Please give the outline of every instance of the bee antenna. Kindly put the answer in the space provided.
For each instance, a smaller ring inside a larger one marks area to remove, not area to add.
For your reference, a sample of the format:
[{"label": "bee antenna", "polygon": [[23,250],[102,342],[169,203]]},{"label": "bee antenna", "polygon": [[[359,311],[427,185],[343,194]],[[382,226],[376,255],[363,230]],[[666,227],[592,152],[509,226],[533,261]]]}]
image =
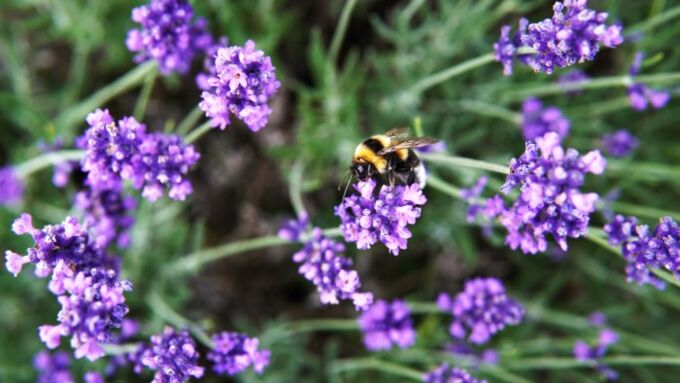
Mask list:
[{"label": "bee antenna", "polygon": [[347,170],[344,174],[339,184],[338,183],[337,191],[340,191],[343,183],[344,183],[346,178],[349,174],[351,170],[352,169],[347,169]]},{"label": "bee antenna", "polygon": [[352,174],[350,172],[350,175],[343,193],[342,199],[340,200],[344,201],[346,194],[353,178]]}]

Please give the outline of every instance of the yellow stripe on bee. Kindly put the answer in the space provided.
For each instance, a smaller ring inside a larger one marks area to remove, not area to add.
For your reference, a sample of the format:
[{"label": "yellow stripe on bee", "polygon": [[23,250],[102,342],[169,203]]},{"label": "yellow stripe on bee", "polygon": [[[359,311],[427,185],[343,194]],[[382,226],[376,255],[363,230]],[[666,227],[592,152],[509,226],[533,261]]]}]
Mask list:
[{"label": "yellow stripe on bee", "polygon": [[404,161],[408,159],[409,154],[409,150],[407,149],[399,149],[395,151],[395,153],[400,160]]},{"label": "yellow stripe on bee", "polygon": [[379,156],[373,151],[362,144],[361,144],[356,148],[354,157],[355,161],[361,161],[372,164],[376,169],[381,174],[385,172],[387,166],[387,162],[385,158]]},{"label": "yellow stripe on bee", "polygon": [[385,148],[389,146],[391,142],[391,138],[385,135],[375,135],[371,137],[371,138],[376,140],[382,144],[383,148]]}]

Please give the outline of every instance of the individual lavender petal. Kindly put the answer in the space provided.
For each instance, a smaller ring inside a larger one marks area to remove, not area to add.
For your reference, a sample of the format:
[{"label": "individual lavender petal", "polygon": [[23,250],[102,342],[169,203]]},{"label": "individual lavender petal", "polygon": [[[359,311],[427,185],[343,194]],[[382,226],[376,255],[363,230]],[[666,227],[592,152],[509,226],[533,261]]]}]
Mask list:
[{"label": "individual lavender petal", "polygon": [[602,138],[602,147],[608,154],[614,157],[624,157],[629,155],[636,149],[639,144],[639,140],[627,130],[621,129],[609,134],[605,134]]},{"label": "individual lavender petal", "polygon": [[75,350],[76,359],[84,357],[92,361],[104,356],[104,351],[100,344],[110,343],[112,339],[112,330],[120,327],[123,317],[130,311],[125,303],[124,291],[131,291],[131,284],[127,281],[118,281],[116,271],[99,268],[92,268],[91,270],[72,273],[61,281],[65,292],[57,298],[62,307],[57,316],[59,325],[44,325],[39,328],[40,339],[51,349],[59,345],[61,337],[71,336],[71,345]]},{"label": "individual lavender petal", "polygon": [[602,46],[612,48],[622,43],[621,26],[617,25],[605,26],[608,14],[604,12],[597,12],[587,8],[587,0],[565,0],[554,4],[553,9],[554,13],[552,17],[537,23],[529,24],[527,32],[521,36],[522,43],[534,49],[536,53],[529,65],[537,72],[553,73],[554,67],[565,67],[584,62],[593,60]]},{"label": "individual lavender petal", "polygon": [[320,295],[320,299],[323,304],[338,304],[340,300],[351,299],[358,310],[364,310],[372,303],[373,297],[371,293],[359,292],[361,285],[357,271],[351,269],[353,263],[351,259],[343,256],[344,246],[324,236],[321,228],[313,228],[310,239],[305,243],[303,248],[293,255],[293,261],[300,264],[299,271],[305,278],[315,284]]},{"label": "individual lavender petal", "polygon": [[209,119],[212,127],[218,127],[223,130],[230,124],[230,114],[241,120],[254,132],[258,131],[267,124],[271,110],[267,103],[280,87],[280,82],[276,79],[275,70],[270,58],[260,50],[256,50],[254,42],[249,40],[243,47],[237,46],[223,46],[218,49],[215,58],[214,73],[209,73],[205,83],[210,87],[201,94],[202,100],[199,105]]},{"label": "individual lavender petal", "polygon": [[552,106],[544,108],[540,100],[532,97],[525,100],[522,106],[522,118],[521,125],[525,140],[533,140],[544,135],[549,132],[554,132],[558,134],[560,139],[564,139],[568,134],[570,126],[570,122],[567,118],[563,116],[559,108]]},{"label": "individual lavender petal", "polygon": [[[638,83],[634,82],[628,86],[628,93],[630,102],[633,109],[637,111],[642,111],[647,110],[650,105],[655,109],[660,109],[664,107],[670,99],[670,92],[653,89],[642,83]],[[644,56],[644,52],[637,52],[629,71],[630,76],[634,78],[636,76],[640,73]]]},{"label": "individual lavender petal", "polygon": [[281,238],[293,242],[299,241],[301,237],[307,230],[309,226],[309,219],[307,213],[303,212],[298,219],[290,219],[285,221],[276,234]]},{"label": "individual lavender petal", "polygon": [[359,325],[362,331],[364,344],[368,350],[373,351],[388,350],[395,346],[405,349],[411,346],[415,343],[416,334],[413,328],[411,317],[411,312],[407,304],[401,300],[396,300],[389,302],[383,300],[379,300],[362,313],[358,319]]},{"label": "individual lavender petal", "polygon": [[161,334],[151,336],[150,343],[143,351],[141,356],[141,360],[144,366],[156,371],[152,383],[180,383],[185,382],[192,378],[201,378],[204,373],[204,368],[198,365],[199,354],[196,348],[196,344],[187,331],[176,331],[170,327],[166,327]]},{"label": "individual lavender petal", "polygon": [[407,241],[412,235],[407,226],[414,224],[421,213],[421,208],[427,200],[418,184],[391,186],[383,185],[376,194],[375,190],[377,186],[376,180],[370,179],[366,181],[360,181],[353,186],[359,194],[347,196],[335,209],[335,215],[339,216],[341,221],[341,228],[346,242],[356,242],[357,248],[363,250],[368,249],[379,241],[383,243],[392,255],[398,255],[400,251],[407,248]]},{"label": "individual lavender petal", "polygon": [[447,363],[440,364],[441,365],[424,375],[423,380],[426,383],[487,383],[487,380],[479,380],[474,378],[466,371],[460,368],[452,367]]},{"label": "individual lavender petal", "polygon": [[150,0],[148,4],[134,8],[132,12],[132,20],[140,25],[141,29],[133,29],[128,32],[126,43],[129,50],[136,53],[135,62],[154,60],[159,64],[159,68],[162,73],[167,75],[173,72],[184,73],[188,71],[194,56],[198,53],[207,49],[212,44],[212,37],[207,31],[207,21],[201,18],[192,21],[193,15],[193,9],[187,1],[181,0]]},{"label": "individual lavender petal", "polygon": [[13,167],[9,166],[0,168],[0,205],[11,205],[19,203],[22,200],[24,187],[23,182]]},{"label": "individual lavender petal", "polygon": [[119,248],[126,248],[129,244],[130,239],[129,231],[134,223],[134,218],[130,213],[136,206],[136,200],[132,197],[123,195],[122,185],[114,189],[93,190],[88,188],[76,194],[74,203],[75,207],[84,213],[83,223],[90,231],[96,245],[101,248],[105,248],[115,242]]},{"label": "individual lavender petal", "polygon": [[70,371],[70,364],[71,364],[69,356],[66,352],[61,351],[51,354],[47,351],[41,351],[33,358],[33,366],[38,372],[37,383],[74,383],[75,381]]},{"label": "individual lavender petal", "polygon": [[208,353],[207,357],[213,364],[213,370],[219,375],[228,375],[233,376],[245,370],[251,366],[258,374],[262,373],[269,363],[271,351],[267,350],[258,350],[259,342],[258,338],[250,338],[244,334],[233,332],[221,332],[221,333],[213,335],[212,340],[214,344],[214,349]]},{"label": "individual lavender petal", "polygon": [[474,278],[465,282],[464,290],[452,298],[442,293],[436,302],[441,310],[452,312],[453,316],[453,321],[450,327],[450,332],[453,337],[459,339],[467,339],[474,344],[482,344],[488,342],[491,337],[509,325],[518,325],[524,317],[524,309],[518,302],[507,296],[504,286],[500,280],[493,278]]}]

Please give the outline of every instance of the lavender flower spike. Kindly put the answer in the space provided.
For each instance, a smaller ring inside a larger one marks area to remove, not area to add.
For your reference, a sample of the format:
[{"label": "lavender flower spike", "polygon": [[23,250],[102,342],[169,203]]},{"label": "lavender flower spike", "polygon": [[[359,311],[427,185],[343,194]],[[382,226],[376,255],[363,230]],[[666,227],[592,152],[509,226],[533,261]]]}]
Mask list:
[{"label": "lavender flower spike", "polygon": [[395,300],[391,303],[383,300],[379,300],[369,307],[369,309],[362,313],[358,320],[361,329],[363,333],[363,338],[366,348],[371,351],[388,350],[395,345],[403,349],[410,347],[415,343],[416,334],[413,328],[411,317],[411,311],[405,302],[400,300]]},{"label": "lavender flower spike", "polygon": [[602,147],[608,154],[614,157],[625,157],[631,154],[636,149],[639,144],[638,139],[628,131],[624,129],[621,129],[609,134],[605,134],[602,138]]},{"label": "lavender flower spike", "polygon": [[[660,109],[664,107],[670,99],[670,93],[666,91],[655,90],[642,83],[634,83],[628,87],[628,93],[630,102],[633,109],[637,111],[643,111],[647,109],[650,104],[655,109]],[[636,76],[640,73],[644,57],[644,53],[638,51],[629,70],[630,77]]]},{"label": "lavender flower spike", "polygon": [[407,226],[414,224],[421,213],[421,206],[425,204],[427,200],[420,187],[417,183],[405,186],[393,186],[383,185],[376,195],[375,191],[377,184],[375,180],[371,179],[367,181],[361,181],[354,185],[355,190],[360,194],[347,196],[335,209],[335,215],[339,216],[341,221],[341,229],[346,241],[356,243],[358,249],[368,249],[379,241],[387,247],[390,253],[396,256],[400,251],[407,248],[407,241],[412,235]]},{"label": "lavender flower spike", "polygon": [[35,355],[33,362],[34,367],[38,372],[37,383],[76,383],[70,371],[70,366],[71,362],[69,356],[66,352],[60,351],[52,354],[44,350]]},{"label": "lavender flower spike", "polygon": [[274,66],[272,65],[270,57],[264,55],[264,51],[256,50],[254,42],[249,40],[243,47],[238,46],[220,47],[214,58],[214,68],[210,68],[207,79],[203,81],[209,88],[202,93],[202,100],[199,105],[211,122],[211,126],[218,127],[223,130],[230,124],[230,114],[241,120],[254,132],[258,131],[267,124],[271,110],[267,103],[280,87],[280,82],[276,79]]},{"label": "lavender flower spike", "polygon": [[437,304],[443,311],[450,311],[453,315],[453,321],[450,327],[450,332],[452,336],[458,339],[468,338],[471,343],[482,344],[488,342],[491,337],[509,325],[515,325],[521,322],[524,316],[524,309],[519,303],[507,296],[504,286],[500,280],[493,278],[475,278],[465,282],[464,290],[453,299],[443,292],[437,299]]},{"label": "lavender flower spike", "polygon": [[183,73],[187,72],[194,57],[198,53],[207,49],[212,44],[212,36],[206,31],[207,23],[203,18],[192,22],[193,10],[190,4],[184,0],[150,0],[148,4],[132,9],[132,20],[141,25],[141,29],[133,29],[128,32],[126,43],[129,50],[138,53],[135,57],[136,62],[154,60],[158,62],[161,73],[168,75],[173,72]]},{"label": "lavender flower spike", "polygon": [[219,375],[235,375],[245,370],[251,366],[260,375],[268,365],[271,352],[268,350],[258,350],[259,342],[258,338],[250,338],[243,334],[232,332],[221,332],[221,333],[213,335],[212,339],[215,346],[213,351],[209,352],[207,357],[213,364],[213,370]]},{"label": "lavender flower spike", "polygon": [[536,23],[529,24],[527,33],[521,35],[521,40],[525,45],[534,49],[537,53],[528,64],[537,72],[552,73],[555,66],[560,67],[565,67],[584,62],[593,60],[601,46],[612,48],[623,42],[620,25],[605,26],[608,14],[604,12],[597,12],[587,8],[587,0],[565,0],[554,4],[552,18]]},{"label": "lavender flower spike", "polygon": [[460,368],[454,367],[452,368],[448,363],[444,363],[423,376],[423,381],[426,383],[487,383],[487,380],[479,380],[474,378],[466,371]]},{"label": "lavender flower spike", "polygon": [[9,166],[0,168],[0,205],[12,205],[21,201],[23,194],[23,182],[13,168]]},{"label": "lavender flower spike", "polygon": [[161,334],[153,335],[149,346],[142,351],[141,360],[146,367],[156,371],[152,383],[182,383],[188,381],[191,377],[200,378],[204,375],[204,368],[198,365],[199,355],[194,341],[187,331],[176,331],[169,327],[166,327]]},{"label": "lavender flower spike", "polygon": [[604,380],[614,381],[618,379],[618,373],[614,370],[602,362],[601,360],[605,355],[609,346],[617,343],[619,339],[618,334],[612,330],[604,327],[599,333],[597,343],[590,347],[585,341],[579,340],[574,344],[573,351],[574,358],[581,361],[592,361],[596,362],[596,369],[601,375]]},{"label": "lavender flower spike", "polygon": [[527,98],[522,105],[522,118],[521,125],[525,140],[532,140],[542,136],[549,132],[556,132],[562,140],[569,134],[570,122],[567,118],[563,116],[559,108],[552,106],[544,108],[541,101],[536,98]]},{"label": "lavender flower spike", "polygon": [[[524,18],[519,20],[519,25],[518,30],[512,37],[510,36],[511,28],[508,24],[501,27],[501,32],[499,40],[493,45],[495,56],[495,60],[501,63],[503,67],[503,75],[508,76],[512,74],[513,66],[514,61],[517,55],[516,53],[517,49],[523,46],[521,39],[521,35],[525,33],[528,24],[528,20]],[[521,61],[525,63],[530,59],[530,55],[520,55],[519,57]]]}]

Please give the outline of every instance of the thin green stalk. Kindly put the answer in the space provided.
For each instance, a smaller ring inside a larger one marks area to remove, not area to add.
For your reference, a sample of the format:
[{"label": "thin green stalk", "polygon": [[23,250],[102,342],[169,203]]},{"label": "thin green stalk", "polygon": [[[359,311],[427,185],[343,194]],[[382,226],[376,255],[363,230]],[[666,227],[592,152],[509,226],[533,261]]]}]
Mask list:
[{"label": "thin green stalk", "polygon": [[520,125],[522,118],[522,114],[514,112],[506,108],[481,101],[471,100],[464,100],[459,103],[462,109],[485,116],[498,118],[507,121],[516,125]]},{"label": "thin green stalk", "polygon": [[503,367],[511,370],[562,369],[566,369],[594,367],[600,362],[609,365],[680,365],[680,357],[662,356],[629,356],[623,355],[621,356],[614,356],[601,358],[597,361],[591,360],[580,361],[572,357],[546,357],[511,360],[502,362]]},{"label": "thin green stalk", "polygon": [[156,71],[150,71],[147,75],[144,81],[142,89],[136,103],[134,110],[134,116],[138,121],[142,121],[146,112],[146,110],[155,82],[158,72]]},{"label": "thin green stalk", "polygon": [[[177,273],[187,273],[198,270],[204,264],[241,253],[271,247],[298,243],[286,240],[276,236],[265,236],[233,242],[210,248],[203,249],[180,258],[169,266],[169,271]],[[341,235],[340,228],[324,229],[324,235],[328,237],[333,237]],[[301,238],[302,242],[308,239],[309,233]]]},{"label": "thin green stalk", "polygon": [[344,38],[352,12],[358,0],[347,0],[341,12],[340,18],[334,34],[332,40],[329,50],[329,61],[331,64],[335,64],[338,56],[340,47]]},{"label": "thin green stalk", "polygon": [[677,220],[680,220],[680,213],[649,207],[636,205],[622,202],[615,201],[608,204],[615,212],[627,215],[634,215],[634,216],[650,218],[650,219],[657,220],[662,217],[669,216]]},{"label": "thin green stalk", "polygon": [[607,166],[607,170],[604,174],[619,174],[623,173],[627,176],[631,176],[641,178],[646,178],[655,176],[662,179],[675,180],[680,180],[680,167],[661,163],[639,162],[635,162],[631,163],[618,160],[609,160]]},{"label": "thin green stalk", "polygon": [[211,339],[203,329],[172,309],[157,293],[152,293],[146,298],[147,303],[154,313],[169,323],[178,328],[187,328],[201,343],[210,348],[214,348],[214,345]]},{"label": "thin green stalk", "polygon": [[127,91],[143,82],[149,72],[156,71],[156,64],[152,60],[139,65],[113,82],[93,94],[86,99],[59,114],[54,121],[57,131],[67,140],[72,138],[73,134],[71,130],[81,122],[87,114],[91,112],[113,98]]},{"label": "thin green stalk", "polygon": [[331,367],[332,372],[336,374],[346,372],[368,370],[376,370],[387,374],[420,382],[422,382],[424,373],[417,370],[406,367],[374,358],[355,358],[351,359],[345,359],[333,363]]},{"label": "thin green stalk", "polygon": [[134,352],[140,347],[140,343],[129,343],[127,344],[103,344],[102,347],[105,351],[106,355],[111,356],[125,355],[129,353]]},{"label": "thin green stalk", "polygon": [[299,333],[323,331],[355,331],[359,330],[358,324],[356,319],[312,319],[308,320],[303,320],[286,323],[282,325],[288,333]]},{"label": "thin green stalk", "polygon": [[645,32],[673,19],[674,18],[680,16],[680,6],[676,6],[651,18],[638,24],[637,24],[625,29],[627,29],[627,36],[638,33]]},{"label": "thin green stalk", "polygon": [[408,301],[407,304],[413,314],[439,314],[443,313],[441,309],[434,303],[428,302]]},{"label": "thin green stalk", "polygon": [[425,91],[430,88],[435,86],[457,76],[495,61],[495,57],[494,53],[488,53],[475,58],[471,59],[458,64],[431,75],[420,80],[414,84],[409,89],[409,93],[417,94]]},{"label": "thin green stalk", "polygon": [[457,199],[461,199],[461,194],[460,189],[453,186],[447,183],[438,177],[432,174],[430,174],[427,179],[427,183],[426,185],[438,190]]},{"label": "thin green stalk", "polygon": [[666,83],[680,80],[680,72],[671,72],[637,76],[633,77],[628,75],[596,78],[594,79],[566,84],[552,83],[535,85],[527,84],[525,85],[517,84],[512,88],[517,90],[508,92],[507,98],[512,100],[519,99],[523,99],[530,96],[542,96],[560,94],[570,91],[593,89],[602,89],[614,87],[625,87],[637,83],[653,84],[654,83]]},{"label": "thin green stalk", "polygon": [[210,131],[211,131],[212,127],[210,124],[210,121],[207,121],[192,131],[187,135],[186,135],[184,140],[186,144],[190,144],[193,143]]},{"label": "thin green stalk", "polygon": [[491,171],[506,175],[510,173],[509,168],[505,165],[501,165],[484,161],[462,157],[446,155],[447,154],[431,153],[423,153],[419,156],[427,161],[437,164],[442,164],[475,169]]},{"label": "thin green stalk", "polygon": [[301,186],[303,182],[302,181],[303,170],[304,170],[302,162],[300,160],[296,160],[292,166],[290,171],[289,190],[289,194],[293,208],[295,212],[297,217],[302,217],[306,212],[302,198]]},{"label": "thin green stalk", "polygon": [[84,157],[85,153],[83,150],[64,150],[53,152],[45,153],[39,156],[26,161],[16,166],[15,170],[21,178],[25,178],[38,171],[46,168],[50,166],[69,161],[75,161],[80,160]]},{"label": "thin green stalk", "polygon": [[183,136],[187,134],[198,122],[203,114],[203,111],[196,105],[191,111],[178,125],[176,131],[177,134]]}]

